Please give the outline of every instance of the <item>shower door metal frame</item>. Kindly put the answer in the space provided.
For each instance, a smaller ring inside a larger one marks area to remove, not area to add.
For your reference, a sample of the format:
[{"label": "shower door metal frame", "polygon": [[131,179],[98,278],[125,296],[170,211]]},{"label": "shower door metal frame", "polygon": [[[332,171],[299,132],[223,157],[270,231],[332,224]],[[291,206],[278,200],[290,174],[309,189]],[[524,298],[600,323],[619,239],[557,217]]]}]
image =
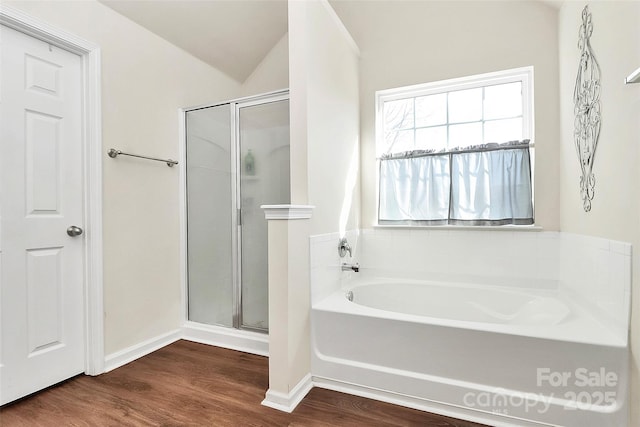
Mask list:
[{"label": "shower door metal frame", "polygon": [[[240,142],[240,130],[239,115],[242,108],[282,101],[290,99],[289,90],[286,89],[263,94],[189,108],[180,109],[181,142],[180,147],[180,159],[183,166],[180,175],[181,201],[183,207],[181,211],[181,229],[184,234],[181,240],[181,254],[182,300],[183,320],[187,323],[193,322],[189,319],[188,294],[189,277],[188,266],[188,253],[187,242],[188,238],[187,209],[187,181],[186,172],[187,168],[186,155],[186,114],[192,111],[228,105],[230,109],[230,129],[233,133],[231,147],[231,176],[232,236],[231,248],[232,254],[232,291],[233,295],[232,320],[232,327],[227,329],[233,330],[264,333],[268,333],[268,329],[247,327],[242,325],[242,243],[241,209],[241,194],[240,181],[238,173],[241,169]],[[222,325],[210,325],[222,327]]]}]

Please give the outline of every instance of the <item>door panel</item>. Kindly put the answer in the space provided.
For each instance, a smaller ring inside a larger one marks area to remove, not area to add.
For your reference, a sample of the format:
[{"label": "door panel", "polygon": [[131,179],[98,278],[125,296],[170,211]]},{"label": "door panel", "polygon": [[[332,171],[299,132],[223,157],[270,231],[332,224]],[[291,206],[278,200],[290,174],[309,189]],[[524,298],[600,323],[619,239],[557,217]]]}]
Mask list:
[{"label": "door panel", "polygon": [[61,118],[32,111],[25,111],[26,182],[27,215],[42,213],[58,213],[59,199],[59,177],[61,173],[59,169],[60,163],[58,159],[59,145],[59,133]]},{"label": "door panel", "polygon": [[81,96],[81,60],[78,56],[5,27],[0,27],[1,58],[0,85],[0,232],[1,274],[0,278],[1,330],[0,403],[6,403],[63,380],[84,371],[84,235],[71,238],[65,231],[71,225],[83,227],[83,190]]},{"label": "door panel", "polygon": [[32,56],[28,54],[25,56],[26,80],[26,89],[30,91],[37,92],[58,97],[60,95],[59,91],[60,85],[60,64],[51,63],[44,59]]},{"label": "door panel", "polygon": [[35,353],[57,345],[61,345],[63,341],[61,335],[62,327],[61,305],[62,301],[61,288],[61,272],[62,248],[44,248],[40,249],[27,250],[26,274],[27,298],[27,323],[28,357],[32,357]]}]

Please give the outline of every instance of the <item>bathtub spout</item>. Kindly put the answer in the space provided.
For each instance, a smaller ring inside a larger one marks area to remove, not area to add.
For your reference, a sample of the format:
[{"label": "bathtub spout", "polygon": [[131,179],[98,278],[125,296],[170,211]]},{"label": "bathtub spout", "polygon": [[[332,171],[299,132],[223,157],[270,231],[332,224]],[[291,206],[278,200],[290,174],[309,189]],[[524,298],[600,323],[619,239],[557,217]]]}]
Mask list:
[{"label": "bathtub spout", "polygon": [[359,268],[360,268],[358,263],[352,264],[343,263],[341,267],[341,270],[344,271],[350,271],[359,272]]}]

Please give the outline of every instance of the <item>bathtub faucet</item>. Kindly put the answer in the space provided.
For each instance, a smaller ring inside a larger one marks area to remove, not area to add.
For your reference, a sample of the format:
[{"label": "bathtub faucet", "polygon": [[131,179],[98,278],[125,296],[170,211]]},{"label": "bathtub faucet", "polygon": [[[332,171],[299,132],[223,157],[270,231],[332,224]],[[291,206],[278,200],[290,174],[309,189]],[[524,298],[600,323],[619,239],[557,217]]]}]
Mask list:
[{"label": "bathtub faucet", "polygon": [[347,237],[344,237],[340,239],[338,247],[339,254],[341,258],[346,256],[347,251],[348,252],[350,258],[352,255],[352,249],[346,238]]},{"label": "bathtub faucet", "polygon": [[344,271],[350,271],[359,272],[359,268],[360,268],[358,263],[352,264],[343,263],[341,266],[341,270]]}]

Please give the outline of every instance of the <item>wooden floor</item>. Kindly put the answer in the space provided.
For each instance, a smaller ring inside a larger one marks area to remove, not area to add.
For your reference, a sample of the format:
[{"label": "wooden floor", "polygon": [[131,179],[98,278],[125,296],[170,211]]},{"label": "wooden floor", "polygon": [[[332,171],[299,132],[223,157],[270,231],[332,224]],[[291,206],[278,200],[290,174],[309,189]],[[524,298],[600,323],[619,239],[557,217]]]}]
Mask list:
[{"label": "wooden floor", "polygon": [[260,405],[268,385],[268,358],[185,341],[179,341],[147,356],[106,374],[97,377],[79,376],[1,408],[0,413],[0,427],[25,426],[290,426],[377,426],[470,427],[479,425],[345,394],[314,388],[291,415]]}]

